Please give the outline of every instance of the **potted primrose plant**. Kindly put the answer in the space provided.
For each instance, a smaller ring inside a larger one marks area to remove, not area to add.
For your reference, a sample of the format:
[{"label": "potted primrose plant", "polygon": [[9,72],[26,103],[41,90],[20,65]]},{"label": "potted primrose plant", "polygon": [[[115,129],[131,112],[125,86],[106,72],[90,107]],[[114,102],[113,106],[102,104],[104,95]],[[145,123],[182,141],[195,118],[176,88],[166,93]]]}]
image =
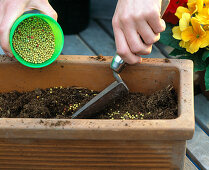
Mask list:
[{"label": "potted primrose plant", "polygon": [[170,46],[174,48],[170,55],[182,59],[191,59],[194,63],[194,72],[198,72],[199,78],[199,83],[201,88],[204,95],[209,99],[209,92],[208,94],[209,86],[209,47],[208,49],[209,43],[209,13],[208,15],[209,4],[207,1],[201,0],[202,1],[194,0],[173,0],[168,7],[163,17],[167,24],[167,28],[161,35],[160,42],[166,45]]}]

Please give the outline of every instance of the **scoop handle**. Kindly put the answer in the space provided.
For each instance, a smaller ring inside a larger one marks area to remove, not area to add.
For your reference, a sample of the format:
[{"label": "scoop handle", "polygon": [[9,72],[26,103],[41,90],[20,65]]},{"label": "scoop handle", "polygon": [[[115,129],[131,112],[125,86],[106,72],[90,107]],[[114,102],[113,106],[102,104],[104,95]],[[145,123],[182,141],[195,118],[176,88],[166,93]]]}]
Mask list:
[{"label": "scoop handle", "polygon": [[[113,57],[111,64],[111,66],[110,66],[112,70],[118,73],[120,73],[122,71],[126,64],[121,57],[117,54]],[[170,2],[170,0],[162,0],[161,11],[161,17],[162,17],[166,10]]]}]

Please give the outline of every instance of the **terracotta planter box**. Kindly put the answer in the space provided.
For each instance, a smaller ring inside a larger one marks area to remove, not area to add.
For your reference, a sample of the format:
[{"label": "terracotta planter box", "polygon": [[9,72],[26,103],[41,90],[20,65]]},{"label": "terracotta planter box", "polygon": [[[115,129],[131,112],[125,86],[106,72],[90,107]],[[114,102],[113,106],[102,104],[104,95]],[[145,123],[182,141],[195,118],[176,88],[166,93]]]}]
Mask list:
[{"label": "terracotta planter box", "polygon": [[[183,167],[186,145],[186,140],[191,139],[193,135],[195,122],[194,117],[193,94],[193,65],[191,61],[185,60],[144,59],[144,63],[133,66],[129,66],[120,74],[132,92],[141,92],[149,94],[155,91],[163,88],[170,84],[173,84],[178,93],[178,118],[167,120],[109,120],[87,119],[68,120],[64,119],[33,119],[11,118],[0,118],[0,169],[12,168],[35,168],[39,169],[44,168],[66,169],[70,168],[91,169],[115,169],[119,168],[137,169],[148,168],[161,169],[165,168],[176,169],[182,169]],[[85,87],[95,90],[102,90],[115,80],[109,67],[111,57],[106,57],[107,60],[103,62],[97,61],[87,56],[60,56],[56,62],[46,68],[38,69],[31,69],[24,66],[15,61],[9,62],[4,61],[0,63],[0,92],[8,92],[13,90],[24,91],[32,90],[36,88],[45,88],[57,86],[76,86]]]}]

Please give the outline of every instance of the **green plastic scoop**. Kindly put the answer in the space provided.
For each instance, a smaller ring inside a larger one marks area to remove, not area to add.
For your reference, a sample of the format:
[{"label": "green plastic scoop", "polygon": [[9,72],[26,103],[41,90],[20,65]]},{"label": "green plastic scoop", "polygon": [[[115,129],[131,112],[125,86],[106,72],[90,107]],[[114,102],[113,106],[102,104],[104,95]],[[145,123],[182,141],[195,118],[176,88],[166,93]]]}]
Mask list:
[{"label": "green plastic scoop", "polygon": [[[22,64],[28,67],[35,68],[39,68],[44,67],[50,64],[55,61],[60,54],[63,48],[64,44],[64,35],[62,30],[59,24],[52,18],[48,16],[43,14],[31,13],[29,14],[25,14],[18,18],[14,23],[10,31],[10,36],[9,38],[10,42],[10,46],[13,54],[16,59]],[[47,22],[50,26],[53,32],[55,40],[55,49],[53,54],[50,59],[49,59],[42,63],[37,63],[37,64],[25,61],[15,50],[12,43],[14,34],[16,29],[21,22],[30,17],[38,17],[42,19]]]}]

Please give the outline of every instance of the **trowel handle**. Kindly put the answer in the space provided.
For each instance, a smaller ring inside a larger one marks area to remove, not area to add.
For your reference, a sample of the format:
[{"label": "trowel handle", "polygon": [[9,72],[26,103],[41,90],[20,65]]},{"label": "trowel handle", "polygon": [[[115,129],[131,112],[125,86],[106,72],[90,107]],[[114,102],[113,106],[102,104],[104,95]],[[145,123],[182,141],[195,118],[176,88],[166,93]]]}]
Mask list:
[{"label": "trowel handle", "polygon": [[[113,57],[111,64],[111,69],[117,73],[120,73],[123,69],[124,68],[126,63],[125,63],[121,57],[117,54]],[[162,0],[161,11],[161,18],[165,12],[170,1],[171,0]]]},{"label": "trowel handle", "polygon": [[121,57],[117,54],[113,57],[111,64],[111,69],[116,72],[119,73],[122,71],[126,63],[125,63]]},{"label": "trowel handle", "polygon": [[170,2],[170,0],[162,0],[161,9],[161,18],[163,16]]}]

